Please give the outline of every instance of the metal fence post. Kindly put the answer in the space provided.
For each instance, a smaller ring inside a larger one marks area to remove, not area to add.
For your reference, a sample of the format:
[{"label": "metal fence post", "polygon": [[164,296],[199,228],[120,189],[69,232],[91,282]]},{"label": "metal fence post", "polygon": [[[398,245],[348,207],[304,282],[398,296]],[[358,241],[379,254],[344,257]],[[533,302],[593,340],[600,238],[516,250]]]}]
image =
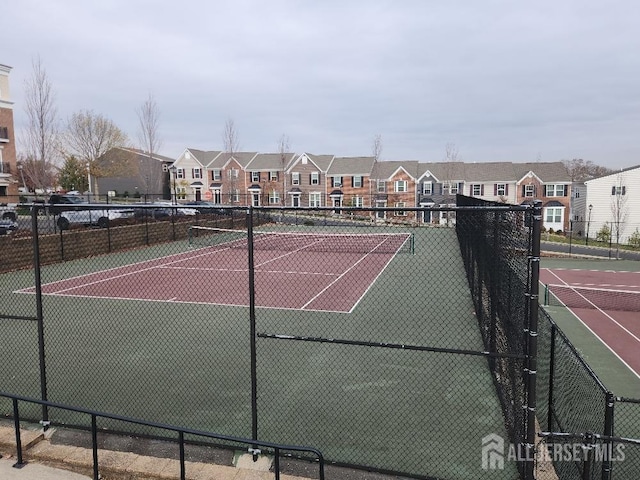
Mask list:
[{"label": "metal fence post", "polygon": [[[41,273],[39,241],[38,222],[38,207],[34,206],[31,209],[33,253],[33,260],[35,289],[36,311],[38,338],[40,377],[41,397],[43,401],[48,401],[47,386],[45,348],[43,310]],[[42,424],[46,432],[49,424],[48,409],[46,405],[42,405]]]},{"label": "metal fence post", "polygon": [[553,423],[554,383],[555,359],[556,330],[556,325],[552,323],[551,328],[550,348],[549,369],[548,399],[547,424],[547,429],[550,431],[554,431]]},{"label": "metal fence post", "polygon": [[538,200],[534,202],[532,215],[533,225],[530,262],[531,262],[530,276],[529,299],[528,357],[527,366],[527,403],[525,456],[525,480],[534,480],[536,428],[536,391],[537,369],[537,350],[539,295],[539,277],[541,242],[542,212],[542,202]]},{"label": "metal fence post", "polygon": [[[604,436],[609,437],[614,437],[614,414],[615,398],[613,393],[609,391],[606,395],[605,413]],[[612,440],[608,440],[605,458],[602,465],[602,480],[610,480],[612,475],[612,461],[611,457],[614,445]]]},{"label": "metal fence post", "polygon": [[251,398],[252,420],[252,439],[257,441],[258,437],[257,402],[257,364],[256,341],[255,295],[254,272],[253,226],[253,208],[251,205],[247,208],[246,215],[248,254],[249,304],[250,338],[251,362]]}]

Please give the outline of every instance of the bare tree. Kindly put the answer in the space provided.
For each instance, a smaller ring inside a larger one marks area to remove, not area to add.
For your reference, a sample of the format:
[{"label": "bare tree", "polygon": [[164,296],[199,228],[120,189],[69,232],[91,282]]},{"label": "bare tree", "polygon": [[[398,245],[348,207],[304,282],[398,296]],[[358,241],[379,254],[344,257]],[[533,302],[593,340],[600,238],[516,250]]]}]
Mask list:
[{"label": "bare tree", "polygon": [[377,133],[374,137],[372,145],[372,155],[374,158],[375,162],[379,161],[380,160],[383,147],[382,139],[382,135]]},{"label": "bare tree", "polygon": [[66,145],[69,154],[74,155],[85,164],[92,180],[90,190],[94,195],[99,195],[97,178],[129,174],[130,164],[125,161],[117,161],[121,157],[117,155],[106,155],[110,150],[128,145],[128,136],[110,120],[103,116],[89,111],[80,111],[72,115],[68,122],[66,134]]},{"label": "bare tree", "polygon": [[59,158],[59,145],[57,111],[55,104],[55,98],[50,81],[39,57],[32,61],[32,74],[25,82],[25,109],[28,121],[24,141],[25,159],[22,163],[23,173],[29,180],[35,189],[44,189],[55,186],[55,174]]},{"label": "bare tree", "polygon": [[231,154],[235,153],[239,151],[239,146],[238,133],[233,119],[227,119],[223,133],[223,143],[225,151]]},{"label": "bare tree", "polygon": [[614,172],[608,168],[596,165],[590,161],[586,161],[580,158],[575,158],[571,160],[563,160],[562,162],[566,167],[572,182],[583,182],[587,180],[611,174]]},{"label": "bare tree", "polygon": [[611,207],[612,219],[612,229],[611,233],[612,237],[615,236],[616,242],[616,254],[618,251],[620,240],[625,228],[629,213],[627,202],[628,198],[622,175],[618,174],[616,177],[616,182],[612,189]]},{"label": "bare tree", "polygon": [[[455,164],[460,161],[458,149],[454,143],[447,143],[445,147],[445,159],[444,174],[445,178],[442,179],[443,191],[443,200],[448,203],[455,204],[455,199],[452,198],[452,192],[454,184],[454,180],[459,180],[459,178],[455,178],[457,171],[457,167]],[[455,215],[455,212],[442,212],[446,217],[446,222],[447,226],[450,226]],[[447,188],[446,194],[444,190],[445,184]],[[455,189],[457,192],[457,182],[455,185]]]},{"label": "bare tree", "polygon": [[[229,158],[233,157],[234,153],[238,152],[239,146],[238,133],[233,119],[230,118],[226,121],[223,133],[223,143],[225,152],[228,153]],[[234,203],[235,194],[238,187],[238,180],[234,175],[232,170],[228,170],[229,180],[229,197],[230,203]]]},{"label": "bare tree", "polygon": [[153,96],[149,94],[148,98],[137,111],[139,122],[139,126],[138,137],[141,148],[149,157],[141,161],[139,167],[139,179],[141,184],[144,185],[145,192],[154,194],[162,191],[162,178],[161,171],[154,157],[158,152],[163,144],[159,134],[160,114],[158,106]]},{"label": "bare tree", "polygon": [[288,154],[290,150],[290,141],[288,136],[283,133],[278,141],[278,151],[280,156],[282,175],[282,199],[281,201],[282,205],[286,205],[286,191],[287,187],[286,180],[286,174],[285,172],[287,165]]}]

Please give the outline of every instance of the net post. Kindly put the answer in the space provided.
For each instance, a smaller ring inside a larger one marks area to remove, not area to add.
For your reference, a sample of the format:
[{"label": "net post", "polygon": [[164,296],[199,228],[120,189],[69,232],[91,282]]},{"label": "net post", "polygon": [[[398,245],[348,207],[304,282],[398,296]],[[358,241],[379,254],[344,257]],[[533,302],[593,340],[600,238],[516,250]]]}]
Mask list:
[{"label": "net post", "polygon": [[544,286],[544,306],[549,306],[549,286],[550,285],[546,284]]},{"label": "net post", "polygon": [[534,480],[535,464],[536,418],[536,396],[538,335],[539,299],[539,284],[541,241],[542,215],[542,203],[539,199],[533,202],[532,218],[533,223],[531,243],[530,268],[529,302],[528,339],[526,380],[527,398],[526,418],[525,447],[524,476],[525,480]]},{"label": "net post", "polygon": [[415,234],[413,231],[410,235],[410,246],[411,254],[414,255],[415,255]]}]

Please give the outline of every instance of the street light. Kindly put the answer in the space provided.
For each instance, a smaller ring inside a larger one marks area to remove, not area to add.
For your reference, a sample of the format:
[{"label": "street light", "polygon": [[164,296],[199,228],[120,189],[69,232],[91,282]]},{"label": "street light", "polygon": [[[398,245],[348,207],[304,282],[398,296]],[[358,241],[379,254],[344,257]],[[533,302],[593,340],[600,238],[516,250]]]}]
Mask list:
[{"label": "street light", "polygon": [[88,190],[90,196],[92,193],[91,177],[90,168],[90,164],[88,161],[86,164],[88,183]]},{"label": "street light", "polygon": [[173,204],[177,204],[176,182],[177,169],[178,168],[174,165],[170,165],[169,169],[172,174],[173,178]]},{"label": "street light", "polygon": [[589,213],[588,213],[587,232],[586,237],[586,241],[585,245],[587,245],[588,247],[589,233],[591,218],[591,214],[593,206],[591,203],[588,207]]},{"label": "street light", "polygon": [[23,169],[23,165],[21,164],[17,166],[20,172],[24,190],[24,193],[27,193],[26,183],[24,177]]}]

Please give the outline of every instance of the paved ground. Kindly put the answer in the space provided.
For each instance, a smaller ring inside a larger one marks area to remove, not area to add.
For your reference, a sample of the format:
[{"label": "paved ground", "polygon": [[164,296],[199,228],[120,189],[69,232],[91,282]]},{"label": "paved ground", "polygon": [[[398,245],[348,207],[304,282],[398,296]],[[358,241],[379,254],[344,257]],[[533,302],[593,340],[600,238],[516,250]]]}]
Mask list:
[{"label": "paved ground", "polygon": [[91,478],[86,476],[68,471],[69,470],[59,469],[36,463],[30,463],[21,468],[13,468],[16,461],[14,457],[0,459],[0,478],[3,480],[85,480]]}]

